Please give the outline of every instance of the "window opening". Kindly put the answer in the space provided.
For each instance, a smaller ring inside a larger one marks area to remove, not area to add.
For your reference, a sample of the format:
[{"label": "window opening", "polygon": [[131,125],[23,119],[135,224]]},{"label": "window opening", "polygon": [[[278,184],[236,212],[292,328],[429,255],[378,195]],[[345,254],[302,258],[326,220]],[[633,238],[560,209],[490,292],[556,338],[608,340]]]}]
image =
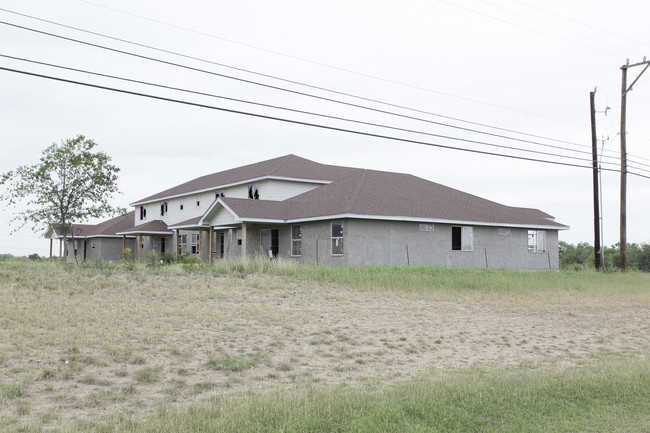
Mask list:
[{"label": "window opening", "polygon": [[260,184],[252,184],[254,185],[249,185],[248,190],[248,198],[251,199],[259,199],[260,197]]},{"label": "window opening", "polygon": [[331,255],[343,255],[343,221],[335,221],[331,223]]},{"label": "window opening", "polygon": [[146,207],[142,206],[140,206],[140,220],[142,220],[146,219]]},{"label": "window opening", "polygon": [[180,235],[180,249],[181,253],[184,253],[187,249],[187,235],[183,234],[184,235]]},{"label": "window opening", "polygon": [[236,233],[237,235],[237,245],[241,246],[242,244],[242,230],[240,229],[238,229]]},{"label": "window opening", "polygon": [[161,204],[161,211],[160,215],[163,216],[168,212],[168,204],[169,203],[165,202]]},{"label": "window opening", "polygon": [[545,231],[541,230],[528,230],[528,252],[539,253],[546,251],[545,246]]},{"label": "window opening", "polygon": [[473,227],[457,227],[453,226],[452,229],[452,250],[465,251],[473,251]]},{"label": "window opening", "polygon": [[302,231],[301,225],[292,226],[292,233],[291,256],[300,256],[302,255],[301,251]]},{"label": "window opening", "polygon": [[191,237],[191,254],[198,254],[198,238],[199,238],[198,234],[192,234]]}]

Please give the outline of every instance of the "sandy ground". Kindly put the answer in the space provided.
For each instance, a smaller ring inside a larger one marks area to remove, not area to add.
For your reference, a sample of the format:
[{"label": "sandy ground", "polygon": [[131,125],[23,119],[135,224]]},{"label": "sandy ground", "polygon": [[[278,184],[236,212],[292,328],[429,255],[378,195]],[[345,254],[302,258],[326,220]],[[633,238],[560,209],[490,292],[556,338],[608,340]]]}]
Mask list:
[{"label": "sandy ground", "polygon": [[401,383],[423,374],[450,374],[470,368],[551,369],[573,368],[603,359],[643,359],[650,354],[650,292],[630,293],[571,291],[532,291],[528,293],[452,292],[411,293],[407,291],[363,290],[314,284],[309,286],[277,277],[253,276],[245,279],[188,275],[121,275],[100,275],[84,285],[63,276],[35,281],[29,278],[4,281],[0,289],[0,409],[0,430],[26,425],[59,427],[78,422],[148,416],[162,406],[179,406],[280,389],[331,386],[377,389]]}]

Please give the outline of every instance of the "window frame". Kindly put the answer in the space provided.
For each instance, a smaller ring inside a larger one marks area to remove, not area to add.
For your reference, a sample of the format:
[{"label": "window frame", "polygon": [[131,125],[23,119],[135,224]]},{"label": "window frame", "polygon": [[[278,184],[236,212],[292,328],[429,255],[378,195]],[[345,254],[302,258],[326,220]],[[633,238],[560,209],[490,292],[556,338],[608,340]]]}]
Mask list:
[{"label": "window frame", "polygon": [[[527,249],[529,253],[535,253],[533,254],[543,253],[547,253],[546,242],[546,230],[528,230],[527,243]],[[533,241],[531,245],[531,236]]]},{"label": "window frame", "polygon": [[[291,257],[298,257],[302,256],[302,225],[291,225]],[[295,229],[297,228],[298,232],[296,237]]]},{"label": "window frame", "polygon": [[199,250],[199,237],[198,233],[192,233],[191,236],[190,250],[190,254],[194,255],[198,254]]},{"label": "window frame", "polygon": [[[344,220],[337,220],[330,223],[331,247],[331,256],[344,256]],[[335,225],[340,226],[340,232],[335,233]]]}]

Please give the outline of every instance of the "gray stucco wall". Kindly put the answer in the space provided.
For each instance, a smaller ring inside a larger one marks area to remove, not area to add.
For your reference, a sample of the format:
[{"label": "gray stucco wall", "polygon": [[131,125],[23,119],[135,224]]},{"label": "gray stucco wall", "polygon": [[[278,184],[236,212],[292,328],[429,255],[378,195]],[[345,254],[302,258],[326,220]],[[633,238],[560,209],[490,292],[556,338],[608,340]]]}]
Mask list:
[{"label": "gray stucco wall", "polygon": [[[524,228],[513,228],[472,226],[473,239],[471,251],[452,250],[452,224],[433,224],[433,231],[421,230],[419,222],[408,222],[352,219],[343,219],[343,255],[332,255],[331,221],[325,221],[302,223],[302,256],[291,256],[292,225],[272,224],[247,224],[246,231],[247,258],[268,258],[268,252],[262,248],[262,230],[278,229],[278,258],[303,262],[333,266],[347,265],[354,266],[380,265],[385,266],[434,266],[458,268],[475,268],[529,270],[559,269],[558,230],[545,230],[547,244],[543,253],[528,252],[528,230]],[[236,230],[224,230],[224,258],[234,260],[241,259],[241,247],[237,245]],[[208,260],[208,235],[203,236],[203,259]],[[214,241],[214,252],[218,251],[218,242]]]},{"label": "gray stucco wall", "polygon": [[420,231],[420,223],[358,220],[346,220],[345,242],[346,265],[370,265],[374,264],[396,266],[416,265],[461,268],[475,268],[529,270],[538,270],[559,269],[558,232],[555,230],[546,230],[546,247],[544,252],[534,253],[528,251],[528,230],[521,228],[510,228],[507,234],[499,234],[499,227],[473,226],[473,247],[471,251],[462,251],[452,250],[452,225],[442,224],[434,224],[434,231]]}]

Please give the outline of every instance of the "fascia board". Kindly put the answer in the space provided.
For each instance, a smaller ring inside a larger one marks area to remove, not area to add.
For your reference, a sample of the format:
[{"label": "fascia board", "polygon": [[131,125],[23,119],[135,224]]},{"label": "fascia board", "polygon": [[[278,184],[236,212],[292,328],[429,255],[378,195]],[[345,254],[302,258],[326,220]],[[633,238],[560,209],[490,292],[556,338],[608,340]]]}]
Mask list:
[{"label": "fascia board", "polygon": [[167,236],[173,234],[173,232],[167,231],[131,231],[127,232],[119,232],[115,234],[119,236],[122,235],[130,235],[134,236],[141,235],[163,235]]},{"label": "fascia board", "polygon": [[100,234],[96,235],[90,235],[86,237],[89,238],[109,238],[120,239],[124,236],[126,236],[128,238],[134,238],[137,236],[133,235],[121,235],[117,234],[113,235],[103,235]]},{"label": "fascia board", "polygon": [[194,190],[189,192],[161,197],[153,200],[139,201],[129,204],[129,206],[138,206],[176,198],[185,197],[197,194],[233,187],[266,180],[281,180],[297,182],[312,183],[322,185],[330,184],[333,181],[323,180],[316,180],[297,178],[277,176],[263,176],[261,177],[253,178],[227,184],[214,186],[198,190]]},{"label": "fascia board", "polygon": [[431,218],[410,217],[352,214],[345,213],[304,218],[281,219],[244,218],[240,221],[250,222],[286,223],[287,224],[328,220],[337,219],[361,219],[376,220],[395,221],[414,222],[463,225],[470,226],[484,226],[495,227],[536,229],[559,230],[568,230],[570,226],[564,226],[537,224],[517,224],[501,222],[486,222],[463,220],[458,220]]}]

